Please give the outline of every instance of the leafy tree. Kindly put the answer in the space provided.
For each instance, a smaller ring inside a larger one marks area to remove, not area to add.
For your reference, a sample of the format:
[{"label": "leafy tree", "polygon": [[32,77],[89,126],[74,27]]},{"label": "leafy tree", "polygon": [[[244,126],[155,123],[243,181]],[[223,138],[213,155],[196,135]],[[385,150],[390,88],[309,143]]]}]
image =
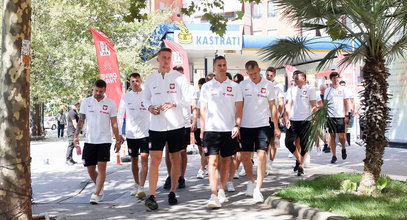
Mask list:
[{"label": "leafy tree", "polygon": [[[364,65],[362,71],[364,79],[364,89],[361,102],[365,115],[361,117],[361,121],[366,130],[366,157],[364,161],[364,171],[358,191],[363,192],[370,191],[375,188],[380,175],[383,162],[383,156],[385,148],[388,144],[385,135],[389,123],[391,119],[390,110],[387,106],[389,101],[388,86],[387,80],[390,74],[387,66],[395,57],[402,56],[407,47],[407,3],[403,0],[387,0],[383,1],[363,0],[274,0],[278,7],[283,10],[283,14],[306,30],[314,30],[324,28],[333,40],[342,40],[341,43],[335,43],[335,48],[324,57],[319,65],[321,69],[340,52],[345,49],[352,48],[352,50],[342,63],[363,61]],[[263,54],[265,59],[283,64],[289,64],[309,55],[309,43],[316,43],[316,41],[308,41],[303,38],[293,38],[288,40],[282,40],[266,48]],[[346,18],[351,24],[343,22]]]}]

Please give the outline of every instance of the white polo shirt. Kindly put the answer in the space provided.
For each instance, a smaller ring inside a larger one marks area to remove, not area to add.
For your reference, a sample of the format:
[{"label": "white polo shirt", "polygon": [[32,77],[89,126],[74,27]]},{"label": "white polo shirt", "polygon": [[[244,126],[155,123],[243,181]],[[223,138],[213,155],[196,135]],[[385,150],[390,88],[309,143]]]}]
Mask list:
[{"label": "white polo shirt", "polygon": [[182,110],[182,106],[186,106],[191,105],[191,98],[189,94],[189,84],[184,76],[176,71],[172,70],[163,76],[160,72],[155,72],[149,75],[146,80],[144,86],[143,102],[147,110],[150,105],[158,106],[168,102],[176,103],[176,107],[173,107],[164,112],[162,111],[157,115],[150,114],[150,122],[149,129],[155,131],[166,131],[178,129],[184,127],[185,123],[185,119]]},{"label": "white polo shirt", "polygon": [[269,101],[275,100],[275,90],[273,84],[266,79],[262,78],[260,82],[256,85],[251,79],[247,79],[240,83],[240,86],[243,93],[243,114],[242,118],[241,127],[250,128],[255,128],[260,127],[269,126],[269,119],[271,115],[269,105]]},{"label": "white polo shirt", "polygon": [[346,113],[345,112],[345,104],[344,100],[347,99],[351,98],[351,96],[350,92],[346,87],[342,86],[338,86],[336,89],[332,87],[326,89],[324,95],[324,99],[328,101],[328,105],[333,109],[327,113],[329,113],[329,117],[340,118],[344,118]]},{"label": "white polo shirt", "polygon": [[284,90],[283,85],[277,82],[278,81],[272,81],[274,82],[270,82],[274,87],[275,93],[275,97],[278,98],[284,98],[285,96],[284,97],[284,92],[283,92]]},{"label": "white polo shirt", "polygon": [[[192,113],[191,109],[192,105],[192,101],[191,104],[187,106],[183,106],[183,109],[182,109],[185,121],[185,123],[184,127],[186,128],[190,128],[192,126],[191,122],[192,118]],[[190,98],[188,99],[192,100],[194,95],[194,87],[191,85],[189,85],[188,95]]]},{"label": "white polo shirt", "polygon": [[124,118],[124,114],[126,114],[126,138],[134,139],[138,139],[147,137],[150,135],[148,134],[150,114],[147,108],[144,104],[142,99],[143,91],[138,92],[130,91],[128,93],[124,94],[120,102],[118,114],[119,133],[122,134],[122,129]]},{"label": "white polo shirt", "polygon": [[235,107],[236,102],[242,101],[242,93],[239,84],[236,83],[228,79],[221,83],[214,78],[208,82],[203,85],[201,89],[200,102],[201,106],[207,103],[207,116],[205,122],[205,131],[226,132],[231,131],[235,125],[236,105]]},{"label": "white polo shirt", "polygon": [[301,88],[297,86],[293,86],[288,89],[286,99],[288,100],[292,100],[293,102],[289,118],[294,121],[303,121],[310,120],[309,116],[311,116],[312,112],[312,108],[311,101],[316,101],[316,92],[314,88],[308,85],[306,85]]},{"label": "white polo shirt", "polygon": [[111,143],[112,141],[111,118],[117,116],[117,112],[115,103],[110,99],[105,96],[102,100],[98,102],[93,96],[91,96],[82,100],[80,107],[80,114],[85,114],[86,116],[87,127],[86,128],[86,143],[94,144]]}]

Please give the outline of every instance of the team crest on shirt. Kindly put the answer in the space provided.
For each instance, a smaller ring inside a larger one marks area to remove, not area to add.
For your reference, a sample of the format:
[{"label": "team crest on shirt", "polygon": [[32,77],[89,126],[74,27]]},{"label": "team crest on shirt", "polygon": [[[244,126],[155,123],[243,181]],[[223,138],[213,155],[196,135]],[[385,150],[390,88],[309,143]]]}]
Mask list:
[{"label": "team crest on shirt", "polygon": [[305,95],[303,96],[307,95],[307,91],[305,90],[302,92],[302,95]]},{"label": "team crest on shirt", "polygon": [[108,106],[107,105],[103,105],[103,109],[105,112],[108,108]]},{"label": "team crest on shirt", "polygon": [[227,92],[232,92],[232,87],[227,87]]},{"label": "team crest on shirt", "polygon": [[170,83],[169,87],[170,87],[171,90],[175,89],[175,83]]},{"label": "team crest on shirt", "polygon": [[267,88],[261,88],[261,93],[264,94],[265,94],[267,90],[265,89]]}]

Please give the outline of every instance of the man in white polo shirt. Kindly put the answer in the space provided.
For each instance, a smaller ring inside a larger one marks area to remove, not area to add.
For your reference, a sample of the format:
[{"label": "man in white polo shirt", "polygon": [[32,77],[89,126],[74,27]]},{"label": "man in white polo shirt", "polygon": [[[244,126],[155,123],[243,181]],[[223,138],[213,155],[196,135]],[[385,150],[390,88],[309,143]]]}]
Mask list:
[{"label": "man in white polo shirt", "polygon": [[[250,78],[245,80],[240,84],[243,95],[243,113],[240,132],[241,132],[241,143],[242,147],[241,151],[242,157],[242,162],[246,171],[247,176],[249,180],[247,187],[246,196],[253,196],[253,201],[257,203],[265,201],[260,190],[265,175],[266,167],[267,153],[271,138],[275,135],[276,139],[280,137],[280,131],[278,127],[277,109],[275,99],[275,90],[273,84],[262,77],[261,78],[259,64],[255,61],[248,61],[244,66]],[[258,163],[257,170],[257,185],[254,181],[251,158],[251,152],[257,152]],[[271,129],[269,119],[272,115],[273,126],[273,130]]]},{"label": "man in white polo shirt", "polygon": [[[125,114],[126,114],[125,132],[129,155],[131,156],[131,160],[132,172],[135,183],[135,191],[131,192],[131,196],[135,196],[141,199],[147,196],[144,190],[144,185],[146,180],[148,169],[149,143],[148,135],[149,121],[150,114],[147,109],[142,100],[143,92],[141,87],[142,81],[140,74],[136,73],[132,73],[129,78],[131,90],[123,96],[120,102],[118,114],[118,120],[119,128],[122,128]],[[139,172],[138,159],[139,154],[141,161],[141,169]],[[122,129],[118,129],[121,135]]]},{"label": "man in white polo shirt", "polygon": [[[275,81],[276,71],[277,70],[273,67],[268,67],[266,71],[266,79],[271,82],[274,87],[276,100],[278,123],[280,118],[283,114],[284,108],[284,92],[283,85]],[[270,161],[269,159],[267,166],[267,174],[269,175],[272,173],[271,168],[272,168],[272,164],[275,158],[277,149],[277,148],[280,147],[275,145],[279,144],[279,139],[280,138],[276,138],[274,134],[270,141],[269,156]],[[272,129],[276,126],[274,124],[270,117],[270,125]],[[277,143],[275,140],[277,139]]]},{"label": "man in white polo shirt", "polygon": [[83,163],[87,168],[90,177],[96,185],[95,193],[91,195],[90,202],[92,204],[97,204],[102,201],[104,197],[103,188],[106,176],[106,170],[107,162],[110,161],[111,134],[113,130],[116,139],[116,143],[114,148],[116,153],[119,152],[121,144],[124,142],[123,137],[119,135],[117,120],[117,112],[115,103],[110,99],[104,96],[106,89],[106,82],[100,79],[95,81],[93,88],[93,96],[83,99],[80,108],[80,118],[77,127],[74,139],[74,144],[79,145],[79,135],[85,120],[87,121],[86,138],[82,156]]},{"label": "man in white polo shirt", "polygon": [[[286,114],[284,116],[285,122],[287,129],[285,142],[286,146],[297,159],[294,171],[297,171],[297,175],[300,176],[304,174],[304,166],[307,154],[306,146],[309,138],[305,134],[306,129],[310,126],[310,116],[316,109],[316,94],[315,89],[307,84],[306,75],[304,72],[296,71],[292,74],[296,85],[291,87],[287,90]],[[297,150],[295,146],[299,143],[301,148]]]},{"label": "man in white polo shirt", "polygon": [[330,135],[330,142],[329,144],[332,152],[332,156],[331,163],[335,163],[337,161],[336,152],[336,133],[338,133],[339,139],[342,146],[342,158],[344,161],[347,157],[346,146],[345,127],[349,120],[349,114],[351,93],[347,88],[339,85],[340,79],[339,73],[333,71],[329,76],[332,83],[332,87],[326,89],[324,95],[324,99],[327,100],[328,104],[331,108],[331,111],[328,112],[329,116],[333,121],[333,127],[329,126],[328,128]]},{"label": "man in white polo shirt", "polygon": [[190,105],[191,102],[189,94],[189,84],[184,76],[180,73],[171,69],[172,51],[168,48],[161,48],[157,55],[157,60],[159,64],[159,70],[148,76],[145,82],[145,88],[143,96],[144,105],[149,109],[150,114],[149,137],[151,142],[150,153],[149,183],[150,197],[146,200],[145,205],[152,210],[158,209],[158,205],[156,201],[156,190],[158,178],[158,169],[162,159],[163,147],[167,144],[170,155],[171,163],[171,188],[168,197],[168,201],[170,205],[174,205],[178,203],[175,193],[178,180],[179,179],[181,166],[180,161],[180,152],[185,143],[184,138],[184,130],[185,120],[183,114],[182,107]]},{"label": "man in white polo shirt", "polygon": [[[242,112],[242,95],[241,90],[238,84],[227,78],[226,74],[227,68],[227,64],[226,60],[223,56],[219,56],[214,59],[214,64],[215,78],[202,86],[200,101],[201,119],[201,138],[203,138],[204,146],[209,156],[208,162],[209,178],[211,192],[211,196],[207,205],[210,208],[220,208],[221,204],[228,201],[225,194],[225,188],[231,161],[231,156],[234,155],[238,145],[237,139],[240,133],[240,127]],[[219,153],[221,157],[220,180],[219,192],[217,191],[219,174],[218,173]]]}]

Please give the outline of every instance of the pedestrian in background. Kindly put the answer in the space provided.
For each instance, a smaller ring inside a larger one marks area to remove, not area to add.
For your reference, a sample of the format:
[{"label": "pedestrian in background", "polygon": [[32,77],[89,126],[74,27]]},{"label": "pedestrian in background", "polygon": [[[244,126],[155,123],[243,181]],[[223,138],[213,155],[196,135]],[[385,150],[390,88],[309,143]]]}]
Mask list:
[{"label": "pedestrian in background", "polygon": [[58,137],[59,138],[64,136],[64,132],[66,121],[66,117],[64,113],[64,109],[61,109],[57,115],[56,118],[58,127],[57,125],[57,129]]},{"label": "pedestrian in background", "polygon": [[79,122],[79,117],[77,111],[77,110],[79,106],[79,102],[75,101],[71,103],[69,112],[68,113],[67,134],[68,138],[68,142],[69,142],[66,154],[66,164],[69,165],[73,165],[77,163],[78,162],[74,161],[72,155],[74,147],[75,147],[74,142],[74,138],[77,126],[78,120]]}]

